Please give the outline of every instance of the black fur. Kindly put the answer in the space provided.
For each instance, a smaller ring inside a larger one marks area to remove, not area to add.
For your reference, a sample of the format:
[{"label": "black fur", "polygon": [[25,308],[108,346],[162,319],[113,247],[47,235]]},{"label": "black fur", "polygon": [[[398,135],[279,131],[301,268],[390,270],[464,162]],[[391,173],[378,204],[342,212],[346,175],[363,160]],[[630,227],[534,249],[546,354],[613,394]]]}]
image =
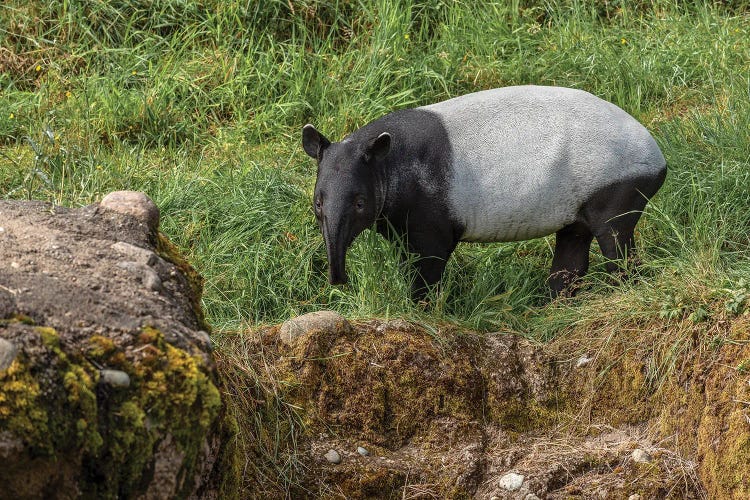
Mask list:
[{"label": "black fur", "polygon": [[[322,148],[322,154],[317,152],[318,144],[329,142],[322,136],[317,141],[306,126],[307,132],[303,132],[303,143],[308,154],[314,152],[319,164],[316,197],[334,192],[341,198],[351,197],[349,191],[364,179],[386,184],[386,195],[381,208],[371,220],[363,220],[344,231],[341,238],[349,244],[364,227],[375,222],[377,231],[388,239],[401,239],[406,242],[408,252],[418,255],[415,263],[417,274],[411,293],[416,300],[423,298],[429,287],[440,280],[447,261],[463,232],[463,228],[451,214],[447,203],[452,155],[447,133],[438,117],[428,111],[415,109],[391,113],[355,131],[343,142]],[[390,149],[384,157],[368,162],[368,149],[384,132],[390,135]],[[329,264],[335,268],[339,259],[344,258],[334,250],[329,252]],[[332,282],[346,281],[339,270],[333,273]],[[345,204],[337,210],[350,210],[349,205]]]},{"label": "black fur", "polygon": [[662,185],[666,176],[666,167],[657,175],[612,184],[599,190],[586,201],[579,212],[577,221],[556,232],[556,244],[548,283],[554,297],[565,291],[575,292],[574,282],[588,272],[590,244],[595,237],[603,254],[609,260],[606,265],[607,271],[613,273],[619,270],[617,260],[630,260],[635,258],[634,252],[635,246],[634,233],[636,225],[648,201]]}]

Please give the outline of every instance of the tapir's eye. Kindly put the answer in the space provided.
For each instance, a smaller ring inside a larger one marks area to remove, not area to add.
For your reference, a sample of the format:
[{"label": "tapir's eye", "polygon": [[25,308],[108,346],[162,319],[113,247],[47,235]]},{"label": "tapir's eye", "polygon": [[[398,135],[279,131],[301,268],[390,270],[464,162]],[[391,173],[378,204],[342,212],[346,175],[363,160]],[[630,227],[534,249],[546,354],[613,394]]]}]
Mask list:
[{"label": "tapir's eye", "polygon": [[316,198],[314,204],[316,212],[320,212],[322,209],[322,202],[320,198]]},{"label": "tapir's eye", "polygon": [[355,206],[358,211],[363,211],[365,207],[365,200],[362,198],[357,198],[355,202]]}]

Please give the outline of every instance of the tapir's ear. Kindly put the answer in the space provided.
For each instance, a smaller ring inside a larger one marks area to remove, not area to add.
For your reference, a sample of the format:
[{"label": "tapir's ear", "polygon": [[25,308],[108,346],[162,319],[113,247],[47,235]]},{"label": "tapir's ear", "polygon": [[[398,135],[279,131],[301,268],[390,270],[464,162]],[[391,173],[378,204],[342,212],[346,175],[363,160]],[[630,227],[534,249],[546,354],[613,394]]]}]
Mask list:
[{"label": "tapir's ear", "polygon": [[369,159],[381,160],[389,153],[391,146],[391,134],[384,132],[374,139],[367,150],[366,155]]},{"label": "tapir's ear", "polygon": [[331,144],[329,140],[317,131],[313,125],[307,123],[302,130],[302,143],[305,151],[311,158],[319,159],[322,152]]}]

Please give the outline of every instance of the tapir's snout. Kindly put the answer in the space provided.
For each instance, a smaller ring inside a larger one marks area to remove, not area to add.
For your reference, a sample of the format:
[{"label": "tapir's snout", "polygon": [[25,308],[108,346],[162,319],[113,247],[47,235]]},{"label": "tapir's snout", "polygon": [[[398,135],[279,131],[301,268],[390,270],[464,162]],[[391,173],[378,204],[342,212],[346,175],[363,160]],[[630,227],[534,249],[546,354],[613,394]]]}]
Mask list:
[{"label": "tapir's snout", "polygon": [[348,229],[346,224],[341,221],[338,224],[332,223],[326,218],[323,224],[322,230],[326,246],[329,265],[329,281],[331,285],[342,285],[348,283],[348,277],[346,271],[346,252],[351,239],[346,233]]}]

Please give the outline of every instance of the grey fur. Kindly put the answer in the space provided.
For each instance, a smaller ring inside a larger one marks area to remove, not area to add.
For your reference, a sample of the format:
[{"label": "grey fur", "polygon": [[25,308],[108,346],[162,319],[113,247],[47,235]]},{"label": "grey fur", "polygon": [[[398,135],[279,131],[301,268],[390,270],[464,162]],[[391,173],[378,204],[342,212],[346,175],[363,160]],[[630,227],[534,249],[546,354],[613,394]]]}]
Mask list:
[{"label": "grey fur", "polygon": [[665,161],[655,141],[646,129],[625,111],[584,91],[559,87],[515,86],[473,93],[421,108],[438,115],[448,133],[453,159],[449,198],[452,213],[465,229],[461,239],[465,241],[507,241],[522,240],[551,234],[574,222],[582,206],[592,195],[606,186],[633,179],[656,176],[665,169]]}]

